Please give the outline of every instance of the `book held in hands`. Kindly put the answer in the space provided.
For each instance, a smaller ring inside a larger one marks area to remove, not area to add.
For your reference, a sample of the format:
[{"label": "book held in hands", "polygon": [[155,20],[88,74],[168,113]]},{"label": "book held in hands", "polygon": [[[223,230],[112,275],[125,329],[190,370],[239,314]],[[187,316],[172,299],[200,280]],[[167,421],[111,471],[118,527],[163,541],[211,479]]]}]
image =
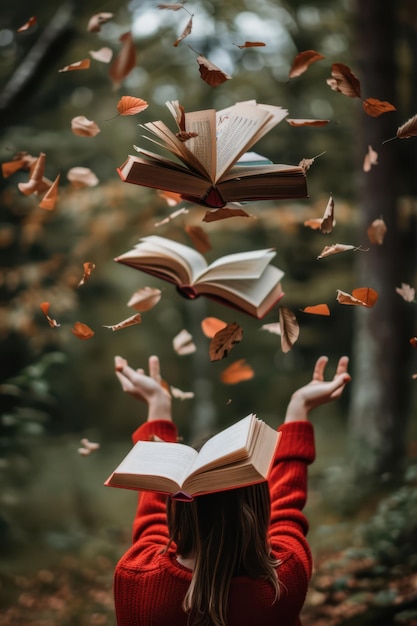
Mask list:
[{"label": "book held in hands", "polygon": [[189,500],[196,496],[251,485],[267,480],[274,458],[281,434],[251,413],[246,417],[212,437],[202,446],[199,452],[186,444],[160,441],[138,441],[106,481],[104,485],[115,487],[164,493],[181,500]]},{"label": "book held in hands", "polygon": [[152,135],[142,136],[172,155],[175,160],[136,146],[139,156],[130,155],[117,171],[123,181],[148,187],[180,194],[184,199],[213,208],[223,207],[229,202],[302,198],[307,196],[305,170],[299,166],[269,163],[264,159],[257,163],[246,160],[244,156],[251,147],[288,115],[288,111],[278,106],[260,104],[255,101],[241,102],[217,112],[213,109],[185,113],[177,100],[166,103],[181,132],[175,133],[162,121],[149,122],[140,126]]},{"label": "book held in hands", "polygon": [[190,300],[202,295],[237,309],[259,319],[263,318],[284,295],[280,282],[285,273],[270,263],[276,253],[272,248],[231,254],[219,258],[209,265],[206,260],[199,252],[185,245],[160,236],[143,237],[133,249],[117,257],[116,261],[175,284],[179,292]]}]

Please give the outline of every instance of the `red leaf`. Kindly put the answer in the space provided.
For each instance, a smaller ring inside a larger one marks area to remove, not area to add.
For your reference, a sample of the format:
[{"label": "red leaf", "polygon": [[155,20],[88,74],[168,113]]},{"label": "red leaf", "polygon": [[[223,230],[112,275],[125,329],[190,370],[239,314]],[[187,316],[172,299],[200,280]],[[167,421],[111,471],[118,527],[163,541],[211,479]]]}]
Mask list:
[{"label": "red leaf", "polygon": [[387,112],[395,111],[396,107],[390,103],[386,101],[381,101],[377,99],[373,98],[369,98],[364,100],[362,104],[365,112],[369,115],[373,117],[377,117]]},{"label": "red leaf", "polygon": [[220,376],[221,381],[225,384],[236,384],[253,378],[255,374],[254,370],[250,365],[246,363],[245,359],[239,359],[224,369]]},{"label": "red leaf", "polygon": [[90,68],[91,63],[90,59],[86,58],[80,61],[76,62],[75,62],[58,70],[60,73],[64,72],[81,70],[85,70]]},{"label": "red leaf", "polygon": [[201,55],[199,55],[196,60],[199,65],[199,70],[201,77],[206,83],[212,87],[218,86],[228,80],[233,78],[217,66],[211,62],[205,57]]},{"label": "red leaf", "polygon": [[119,39],[123,45],[120,51],[113,61],[109,69],[109,75],[113,83],[115,88],[119,87],[122,82],[136,65],[136,49],[133,42],[131,33],[130,31],[123,34]]},{"label": "red leaf", "polygon": [[79,281],[78,286],[79,287],[85,284],[86,281],[88,280],[96,266],[93,262],[86,262],[84,263],[83,264],[83,269],[84,271],[82,279]]},{"label": "red leaf", "polygon": [[75,336],[81,340],[88,340],[93,337],[95,333],[94,332],[89,326],[81,322],[76,322],[71,330],[71,331]]},{"label": "red leaf", "polygon": [[332,78],[327,80],[327,82],[332,89],[352,98],[361,97],[361,88],[359,80],[349,67],[341,63],[336,63],[332,65],[331,74]]},{"label": "red leaf", "polygon": [[149,106],[147,102],[142,99],[131,96],[122,96],[117,105],[118,110],[120,115],[134,115],[143,111]]},{"label": "red leaf", "polygon": [[26,22],[20,27],[17,30],[18,33],[26,31],[30,28],[34,26],[37,22],[37,17],[35,16],[31,16],[27,22]]},{"label": "red leaf", "polygon": [[324,56],[314,50],[306,50],[299,53],[294,59],[289,72],[289,77],[290,79],[298,76],[304,73],[312,63],[325,58]]},{"label": "red leaf", "polygon": [[59,325],[56,320],[51,318],[49,315],[50,302],[41,302],[40,307],[45,316],[46,317],[51,328],[55,328],[60,327],[60,323]]}]

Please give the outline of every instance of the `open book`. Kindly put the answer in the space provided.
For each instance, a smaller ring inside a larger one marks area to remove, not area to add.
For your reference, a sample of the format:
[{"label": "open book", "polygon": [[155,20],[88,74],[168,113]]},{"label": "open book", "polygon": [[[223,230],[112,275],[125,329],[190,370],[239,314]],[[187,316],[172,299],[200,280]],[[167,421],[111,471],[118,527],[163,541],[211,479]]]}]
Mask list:
[{"label": "open book", "polygon": [[280,281],[284,275],[283,271],[269,264],[276,253],[273,249],[265,249],[232,254],[221,257],[208,265],[206,259],[194,249],[169,239],[157,236],[143,237],[133,249],[117,257],[116,261],[175,284],[182,295],[190,299],[203,295],[238,309],[260,319],[264,317],[279,300],[284,295]]},{"label": "open book", "polygon": [[159,492],[173,495],[177,499],[188,500],[197,495],[226,490],[258,483],[267,479],[281,434],[255,416],[251,414],[212,437],[202,446],[199,452],[185,444],[160,441],[138,441],[104,484],[113,487]]},{"label": "open book", "polygon": [[286,116],[288,111],[280,107],[256,103],[256,101],[241,102],[218,112],[212,109],[186,113],[176,100],[166,103],[180,130],[174,134],[163,121],[148,122],[140,126],[151,134],[142,136],[155,145],[166,150],[174,156],[175,161],[140,147],[134,146],[140,156],[129,156],[117,171],[123,181],[157,189],[178,193],[185,199],[214,208],[222,207],[228,202],[243,202],[253,200],[269,200],[307,197],[305,172],[301,167],[281,164],[266,163],[254,164],[239,161],[250,148]]}]

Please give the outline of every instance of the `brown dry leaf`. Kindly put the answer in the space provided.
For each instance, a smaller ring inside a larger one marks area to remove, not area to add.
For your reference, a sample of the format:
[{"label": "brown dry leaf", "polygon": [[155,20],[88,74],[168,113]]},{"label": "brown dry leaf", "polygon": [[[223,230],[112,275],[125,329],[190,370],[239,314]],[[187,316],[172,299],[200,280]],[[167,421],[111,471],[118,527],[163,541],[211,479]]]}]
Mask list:
[{"label": "brown dry leaf", "polygon": [[367,229],[367,233],[369,240],[371,244],[382,245],[387,231],[387,226],[382,218],[376,218]]},{"label": "brown dry leaf", "polygon": [[3,162],[1,166],[3,178],[8,178],[16,172],[24,168],[26,161],[23,159],[15,159],[8,162]]},{"label": "brown dry leaf", "polygon": [[207,317],[202,320],[201,324],[201,328],[204,335],[209,338],[212,339],[216,334],[218,332],[227,326],[227,323],[220,319],[215,317]]},{"label": "brown dry leaf", "polygon": [[100,12],[100,13],[93,15],[89,20],[87,27],[87,32],[98,32],[101,30],[101,26],[108,21],[114,17],[113,13],[107,12]]},{"label": "brown dry leaf", "polygon": [[24,24],[17,29],[17,31],[18,33],[26,31],[32,27],[37,23],[37,17],[35,16],[31,16]]},{"label": "brown dry leaf", "polygon": [[113,51],[111,48],[107,47],[103,47],[97,50],[90,50],[89,53],[92,58],[97,61],[104,63],[109,63],[111,60],[113,56]]},{"label": "brown dry leaf", "polygon": [[377,99],[373,98],[369,98],[363,101],[363,107],[365,112],[369,115],[373,117],[377,117],[387,112],[395,111],[396,107],[390,103],[386,101],[381,101]]},{"label": "brown dry leaf", "polygon": [[245,43],[240,45],[236,44],[233,45],[235,45],[239,48],[242,49],[256,47],[263,47],[267,45],[263,42],[253,41],[245,41]]},{"label": "brown dry leaf", "polygon": [[45,166],[46,154],[41,152],[34,165],[31,169],[29,181],[24,183],[18,183],[18,189],[25,195],[30,195],[44,189],[43,182],[43,178]]},{"label": "brown dry leaf", "polygon": [[145,312],[150,310],[160,301],[161,297],[161,290],[151,287],[146,286],[134,292],[127,303],[127,306],[139,311],[140,312]]},{"label": "brown dry leaf", "polygon": [[80,136],[89,137],[93,137],[102,131],[94,121],[90,120],[84,116],[75,116],[71,121],[71,129],[74,134]]},{"label": "brown dry leaf", "polygon": [[131,96],[122,96],[117,105],[117,108],[120,115],[134,115],[143,111],[149,106],[145,100]]},{"label": "brown dry leaf", "polygon": [[71,330],[71,331],[75,336],[81,340],[87,340],[91,339],[94,335],[95,333],[94,332],[88,325],[81,322],[76,322]]},{"label": "brown dry leaf", "polygon": [[99,182],[99,180],[92,170],[86,167],[77,166],[70,169],[67,173],[67,178],[70,182],[72,187],[78,189],[96,186]]},{"label": "brown dry leaf", "polygon": [[179,355],[182,356],[194,353],[197,349],[191,334],[185,329],[183,329],[175,336],[172,343],[174,351]]},{"label": "brown dry leaf", "polygon": [[215,65],[202,55],[198,55],[197,60],[199,67],[200,76],[209,86],[214,87],[218,86],[226,81],[231,79],[232,77]]},{"label": "brown dry leaf", "polygon": [[79,287],[85,284],[86,282],[90,277],[96,266],[93,262],[86,262],[84,263],[83,264],[83,276],[79,282],[77,286]]},{"label": "brown dry leaf", "polygon": [[412,347],[416,349],[417,349],[417,337],[413,337],[411,338],[410,338],[409,342]]},{"label": "brown dry leaf", "polygon": [[417,136],[417,114],[416,114],[406,122],[397,129],[396,136],[382,142],[384,144],[397,138],[403,139],[412,137]]},{"label": "brown dry leaf", "polygon": [[193,399],[195,395],[194,392],[188,391],[183,391],[180,389],[173,386],[170,386],[170,390],[173,397],[182,401],[189,399]]},{"label": "brown dry leaf", "polygon": [[373,149],[371,145],[368,145],[368,151],[364,158],[363,167],[363,171],[368,173],[371,169],[373,165],[374,166],[378,164],[378,153],[374,150]]},{"label": "brown dry leaf", "polygon": [[177,47],[181,41],[185,39],[188,35],[190,35],[192,31],[193,21],[193,16],[192,14],[184,29],[181,34],[173,44],[174,47]]},{"label": "brown dry leaf", "polygon": [[260,330],[263,330],[276,335],[281,335],[281,328],[279,322],[275,322],[273,323],[268,323],[261,326]]},{"label": "brown dry leaf", "polygon": [[197,133],[193,131],[187,132],[189,131],[180,131],[176,133],[176,136],[180,141],[185,142],[192,138],[198,137],[198,133]]},{"label": "brown dry leaf", "polygon": [[291,66],[289,73],[289,79],[294,78],[304,73],[312,63],[324,59],[325,57],[319,53],[314,50],[305,50],[296,55]]},{"label": "brown dry leaf", "polygon": [[334,201],[331,193],[322,219],[320,227],[321,232],[325,234],[331,233],[335,224],[334,215]]},{"label": "brown dry leaf", "polygon": [[327,304],[320,304],[316,305],[308,306],[303,309],[300,310],[305,313],[319,315],[326,316],[330,316],[330,310]]},{"label": "brown dry leaf", "polygon": [[306,126],[315,127],[322,127],[328,124],[331,120],[317,119],[304,119],[286,118],[286,122],[291,126],[296,127],[302,127]]},{"label": "brown dry leaf", "polygon": [[76,62],[75,62],[58,70],[59,73],[65,72],[81,70],[85,70],[90,68],[91,63],[90,59],[86,58],[80,61]]},{"label": "brown dry leaf", "polygon": [[246,363],[245,359],[239,359],[231,364],[221,372],[220,377],[221,381],[225,384],[236,384],[253,378],[255,374],[254,370],[250,365]]},{"label": "brown dry leaf", "polygon": [[60,324],[54,319],[52,319],[49,315],[50,302],[43,302],[39,305],[46,318],[51,328],[56,328],[60,327]]},{"label": "brown dry leaf", "polygon": [[304,173],[306,173],[316,159],[325,154],[325,150],[323,152],[311,158],[304,158],[300,161],[298,165],[304,170]]},{"label": "brown dry leaf", "polygon": [[109,69],[109,75],[113,83],[114,88],[118,88],[122,82],[128,75],[136,65],[136,50],[130,30],[121,36],[119,40],[123,45],[121,49],[113,61]]},{"label": "brown dry leaf", "polygon": [[317,230],[321,229],[322,219],[323,218],[311,218],[309,219],[304,221],[303,225],[310,228],[313,230]]},{"label": "brown dry leaf", "polygon": [[166,3],[162,3],[157,5],[158,10],[159,9],[166,10],[170,10],[177,11],[181,9],[185,9],[186,10],[183,3],[170,3],[172,4]]},{"label": "brown dry leaf", "polygon": [[281,348],[284,353],[286,353],[291,350],[293,346],[299,337],[299,326],[295,314],[289,309],[285,307],[278,307],[279,313],[279,320],[281,332]]},{"label": "brown dry leaf", "polygon": [[48,210],[54,210],[55,208],[58,197],[58,190],[60,178],[60,174],[58,174],[56,178],[48,190],[43,197],[41,201],[38,206],[43,209]]},{"label": "brown dry leaf", "polygon": [[201,253],[203,254],[211,249],[211,244],[209,240],[208,236],[202,228],[198,226],[186,225],[185,230],[191,239],[195,248]]},{"label": "brown dry leaf", "polygon": [[361,88],[359,80],[349,67],[341,63],[332,64],[332,68],[331,72],[332,78],[326,80],[327,82],[332,89],[339,92],[348,97],[355,98],[361,98]]},{"label": "brown dry leaf", "polygon": [[363,306],[369,308],[373,307],[376,302],[378,298],[378,293],[371,288],[366,287],[364,288],[358,288],[353,290],[352,295],[337,289],[337,301],[341,304],[360,306]]},{"label": "brown dry leaf", "polygon": [[140,324],[142,320],[140,314],[138,313],[114,325],[103,325],[104,328],[108,328],[112,330],[113,331],[117,331],[131,326],[134,325]]},{"label": "brown dry leaf", "polygon": [[401,283],[401,287],[396,287],[395,289],[398,294],[407,302],[414,302],[415,300],[415,289],[409,285],[405,283]]},{"label": "brown dry leaf", "polygon": [[217,361],[227,357],[229,353],[237,343],[241,342],[243,335],[243,330],[237,323],[233,322],[227,325],[216,333],[210,343],[209,350],[210,361]]},{"label": "brown dry leaf", "polygon": [[328,256],[348,251],[355,250],[359,250],[359,248],[349,244],[341,244],[338,243],[327,246],[325,246],[321,252],[317,257],[318,260]]},{"label": "brown dry leaf", "polygon": [[204,217],[202,221],[209,223],[210,222],[217,221],[234,217],[254,217],[241,208],[234,208],[226,206],[224,207],[212,210],[207,210]]}]

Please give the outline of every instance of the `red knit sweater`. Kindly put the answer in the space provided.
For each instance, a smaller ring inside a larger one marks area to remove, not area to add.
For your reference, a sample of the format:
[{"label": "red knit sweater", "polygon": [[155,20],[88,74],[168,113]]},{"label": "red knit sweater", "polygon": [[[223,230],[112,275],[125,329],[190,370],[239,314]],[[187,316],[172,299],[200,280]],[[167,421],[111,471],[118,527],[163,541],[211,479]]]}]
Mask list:
[{"label": "red knit sweater", "polygon": [[[307,476],[307,465],[313,461],[315,456],[313,428],[310,422],[300,421],[282,425],[279,429],[282,435],[269,480],[272,503],[271,521],[269,533],[273,556],[280,561],[277,572],[280,583],[280,598],[274,603],[275,592],[270,583],[239,575],[232,580],[229,602],[229,626],[295,626],[300,624],[299,617],[305,599],[312,568],[311,553],[305,537],[308,529],[308,523],[302,511],[306,500]],[[192,577],[192,572],[177,562],[174,549],[161,554],[161,548],[166,547],[168,536],[166,517],[166,496],[144,492],[140,494],[137,512],[133,525],[133,545],[120,560],[116,567],[114,584],[115,604],[118,626],[188,626],[188,615],[182,610],[182,602]],[[158,420],[145,423],[134,432],[132,441],[147,440],[152,433],[167,441],[175,441],[177,434],[175,425],[170,421]]]}]

